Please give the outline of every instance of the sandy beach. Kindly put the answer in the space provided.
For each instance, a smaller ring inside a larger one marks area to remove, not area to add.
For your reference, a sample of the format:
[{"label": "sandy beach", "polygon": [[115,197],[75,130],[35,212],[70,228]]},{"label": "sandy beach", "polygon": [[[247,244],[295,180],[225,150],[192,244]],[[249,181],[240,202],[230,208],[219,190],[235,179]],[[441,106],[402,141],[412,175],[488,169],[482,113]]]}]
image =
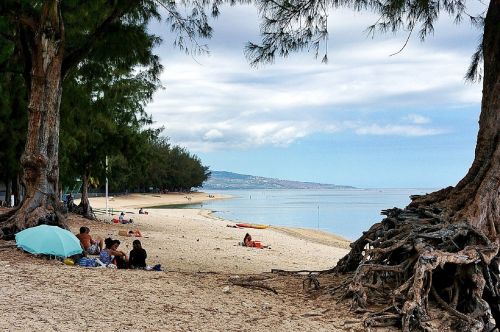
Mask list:
[{"label": "sandy beach", "polygon": [[[131,250],[134,238],[118,235],[119,231],[139,229],[142,233],[141,241],[148,254],[148,264],[160,264],[170,271],[191,272],[213,272],[256,273],[269,272],[273,269],[294,270],[324,270],[333,267],[338,259],[346,255],[349,242],[333,234],[305,229],[296,229],[280,227],[263,229],[233,228],[235,223],[211,216],[209,210],[197,209],[145,209],[149,214],[139,214],[139,208],[154,205],[192,203],[215,199],[227,199],[227,196],[217,195],[210,197],[204,193],[194,193],[189,195],[181,194],[147,195],[136,194],[113,198],[108,203],[108,208],[116,211],[115,215],[106,217],[101,214],[96,215],[106,222],[118,217],[121,211],[125,211],[125,219],[132,218],[134,223],[125,225],[83,221],[91,228],[91,235],[116,238],[122,242],[121,249],[127,252]],[[251,234],[252,238],[260,241],[271,249],[256,249],[239,246],[247,232]],[[105,198],[91,198],[91,206],[98,208],[105,208]],[[71,217],[70,226],[75,234],[82,224],[78,218]]]},{"label": "sandy beach", "polygon": [[[104,221],[89,221],[75,215],[69,215],[68,222],[71,230],[76,233],[81,225],[89,226],[93,236],[118,238],[122,243],[119,249],[128,252],[134,238],[118,235],[120,230],[140,229],[143,235],[140,239],[148,254],[148,264],[162,264],[163,272],[90,268],[67,266],[57,261],[40,259],[10,247],[0,250],[0,293],[4,301],[0,301],[0,310],[3,314],[0,323],[0,330],[64,330],[141,331],[247,331],[258,329],[273,331],[290,331],[363,330],[360,319],[345,319],[349,302],[339,304],[324,290],[313,295],[303,292],[304,276],[285,276],[269,272],[273,269],[292,270],[325,270],[334,266],[337,260],[347,253],[348,242],[335,235],[311,230],[282,228],[252,229],[233,228],[234,223],[211,217],[209,211],[193,209],[146,209],[150,214],[138,215],[139,207],[201,201],[208,199],[222,199],[226,197],[208,197],[203,192],[189,195],[179,194],[157,195],[131,195],[110,199],[109,207],[126,213],[126,217],[135,220],[130,226],[111,223],[112,216],[98,216]],[[239,245],[247,231],[271,249],[248,248]],[[238,286],[234,281],[254,281],[255,277],[270,289]],[[102,208],[105,204],[104,198],[91,198],[92,207]],[[334,276],[319,277],[322,285],[334,282]]]}]

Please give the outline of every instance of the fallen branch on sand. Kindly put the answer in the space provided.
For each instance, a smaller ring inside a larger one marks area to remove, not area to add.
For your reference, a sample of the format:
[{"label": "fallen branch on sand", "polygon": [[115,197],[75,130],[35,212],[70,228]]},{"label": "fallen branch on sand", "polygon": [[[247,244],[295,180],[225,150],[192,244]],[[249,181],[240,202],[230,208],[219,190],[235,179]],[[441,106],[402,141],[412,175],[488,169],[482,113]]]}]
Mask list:
[{"label": "fallen branch on sand", "polygon": [[266,290],[273,292],[274,294],[278,294],[278,292],[274,288],[260,282],[254,281],[243,280],[235,279],[229,279],[229,280],[233,285],[243,287],[255,289]]}]

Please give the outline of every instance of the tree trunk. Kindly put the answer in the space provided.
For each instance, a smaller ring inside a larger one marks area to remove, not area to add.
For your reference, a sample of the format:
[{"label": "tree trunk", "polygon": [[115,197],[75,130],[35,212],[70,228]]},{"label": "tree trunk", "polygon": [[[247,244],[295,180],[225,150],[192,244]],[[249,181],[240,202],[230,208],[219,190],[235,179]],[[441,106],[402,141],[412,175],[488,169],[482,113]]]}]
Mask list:
[{"label": "tree trunk", "polygon": [[398,321],[404,331],[429,329],[429,300],[434,299],[439,306],[450,314],[448,321],[458,331],[498,331],[500,324],[500,152],[499,144],[500,124],[500,0],[491,0],[486,17],[483,41],[484,69],[483,94],[478,136],[474,161],[465,177],[454,187],[446,188],[431,194],[414,198],[411,204],[403,210],[396,208],[382,211],[387,217],[373,226],[351,245],[351,251],[337,263],[334,272],[354,272],[347,291],[353,298],[353,310],[360,308],[364,310],[372,301],[388,305],[383,311],[370,315],[365,322],[365,326],[384,326]]},{"label": "tree trunk", "polygon": [[81,196],[81,200],[78,209],[79,207],[79,213],[83,216],[88,219],[94,220],[95,218],[94,214],[90,205],[88,194],[90,172],[89,172],[87,168],[83,173],[82,180]]},{"label": "tree trunk", "polygon": [[5,195],[5,200],[8,207],[12,206],[11,201],[12,188],[11,181],[9,178],[5,183],[6,188]]},{"label": "tree trunk", "polygon": [[482,231],[492,240],[499,238],[500,234],[500,149],[499,145],[500,131],[500,0],[491,0],[485,20],[483,43],[484,67],[483,92],[477,142],[474,161],[465,177],[454,187],[449,187],[428,195],[416,198],[409,207],[435,206],[441,208],[445,216],[452,221],[461,221],[465,220]]},{"label": "tree trunk", "polygon": [[59,112],[62,90],[62,80],[61,71],[64,52],[64,29],[58,0],[52,1],[43,1],[40,20],[33,28],[33,45],[31,62],[32,66],[28,110],[28,131],[25,149],[21,159],[21,164],[24,172],[22,180],[26,193],[23,201],[16,213],[0,225],[0,238],[12,238],[17,231],[39,224],[45,224],[64,225],[64,219],[61,214],[57,212],[59,204],[57,193],[59,172],[58,157],[59,135]]},{"label": "tree trunk", "polygon": [[15,199],[15,204],[18,205],[21,203],[24,198],[24,188],[21,184],[21,175],[19,174],[16,176],[15,183],[13,186],[13,192]]}]

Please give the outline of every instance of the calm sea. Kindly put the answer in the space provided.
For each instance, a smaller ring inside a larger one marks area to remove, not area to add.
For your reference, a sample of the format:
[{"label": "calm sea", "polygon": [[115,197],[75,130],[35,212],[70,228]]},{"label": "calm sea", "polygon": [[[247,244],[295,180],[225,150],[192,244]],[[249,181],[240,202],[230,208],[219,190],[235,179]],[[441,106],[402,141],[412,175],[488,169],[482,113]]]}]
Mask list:
[{"label": "calm sea", "polygon": [[310,228],[323,230],[340,235],[352,240],[356,239],[374,223],[382,220],[381,210],[394,207],[404,208],[410,201],[409,195],[425,194],[436,189],[344,189],[340,190],[324,189],[321,190],[206,190],[206,194],[221,194],[234,196],[233,199],[209,201],[202,204],[195,204],[183,206],[190,208],[203,208],[215,211],[215,215],[228,220],[274,225]]}]

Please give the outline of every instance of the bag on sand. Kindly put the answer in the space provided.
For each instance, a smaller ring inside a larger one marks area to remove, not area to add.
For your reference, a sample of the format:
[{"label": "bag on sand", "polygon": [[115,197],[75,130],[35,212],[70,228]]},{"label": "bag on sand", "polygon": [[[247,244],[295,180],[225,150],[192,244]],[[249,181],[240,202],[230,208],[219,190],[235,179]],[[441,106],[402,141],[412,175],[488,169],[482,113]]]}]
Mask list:
[{"label": "bag on sand", "polygon": [[96,267],[97,263],[95,258],[82,257],[78,262],[78,265],[84,267]]}]

